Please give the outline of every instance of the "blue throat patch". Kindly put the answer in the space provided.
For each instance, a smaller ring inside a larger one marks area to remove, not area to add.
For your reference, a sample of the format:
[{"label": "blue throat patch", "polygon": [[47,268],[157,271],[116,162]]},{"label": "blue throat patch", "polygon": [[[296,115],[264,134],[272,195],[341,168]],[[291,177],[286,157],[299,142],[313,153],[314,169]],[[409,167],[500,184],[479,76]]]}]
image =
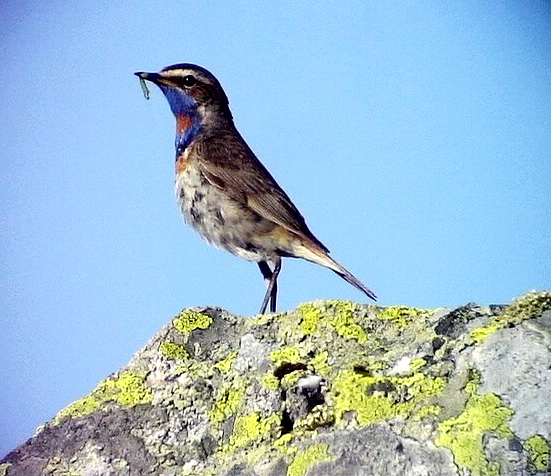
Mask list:
[{"label": "blue throat patch", "polygon": [[176,160],[191,143],[199,133],[201,130],[200,124],[193,121],[191,126],[181,132],[176,134],[175,140],[176,154]]},{"label": "blue throat patch", "polygon": [[178,117],[184,117],[189,118],[189,126],[182,130],[177,132],[175,137],[176,159],[184,151],[201,131],[201,124],[199,115],[197,112],[197,105],[194,99],[184,93],[180,90],[162,85],[161,88],[167,99],[174,115],[178,122]]}]

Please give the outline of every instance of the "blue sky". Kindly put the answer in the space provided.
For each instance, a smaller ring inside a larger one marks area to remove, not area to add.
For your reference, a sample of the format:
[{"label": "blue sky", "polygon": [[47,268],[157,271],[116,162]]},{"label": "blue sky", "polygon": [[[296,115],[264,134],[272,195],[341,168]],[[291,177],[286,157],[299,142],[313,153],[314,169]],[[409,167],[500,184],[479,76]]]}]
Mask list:
[{"label": "blue sky", "polygon": [[[35,428],[119,367],[182,307],[217,305],[244,316],[257,312],[265,286],[256,265],[209,247],[182,222],[173,193],[174,121],[163,95],[154,88],[150,102],[144,100],[134,70],[157,70],[176,62],[195,62],[212,71],[225,87],[238,129],[305,216],[312,231],[332,250],[332,255],[379,295],[381,305],[402,304],[427,307],[456,306],[473,300],[481,304],[504,303],[532,289],[551,287],[551,6],[539,1],[385,2],[149,2],[109,1],[49,2],[4,0],[0,5],[0,105],[0,341],[3,347],[0,362],[0,455],[31,436]],[[284,310],[313,299],[365,300],[361,294],[329,271],[306,262],[285,260],[280,278],[280,308]]]}]

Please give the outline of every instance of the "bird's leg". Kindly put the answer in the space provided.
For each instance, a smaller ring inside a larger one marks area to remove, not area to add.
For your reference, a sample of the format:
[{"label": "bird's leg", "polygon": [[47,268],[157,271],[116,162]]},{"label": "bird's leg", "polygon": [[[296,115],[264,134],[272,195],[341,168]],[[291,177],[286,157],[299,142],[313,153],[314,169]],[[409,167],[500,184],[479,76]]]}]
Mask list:
[{"label": "bird's leg", "polygon": [[270,309],[272,313],[272,309],[274,306],[272,301],[270,298],[272,297],[272,293],[270,289],[270,284],[272,280],[273,274],[271,269],[266,261],[259,261],[258,265],[263,276],[266,284],[266,293],[263,300],[260,311],[261,314],[265,313],[268,304],[268,300],[270,300]]},{"label": "bird's leg", "polygon": [[271,287],[270,294],[270,312],[276,312],[277,292],[278,288],[277,283],[277,279],[281,269],[282,261],[279,257],[275,263],[274,268],[272,272],[272,277],[268,286]]},{"label": "bird's leg", "polygon": [[265,313],[269,300],[270,302],[270,312],[276,312],[277,284],[277,278],[281,268],[281,259],[278,259],[275,263],[273,272],[266,261],[260,261],[258,264],[261,272],[267,284],[267,289],[259,312],[262,314]]},{"label": "bird's leg", "polygon": [[271,269],[266,261],[261,261],[257,263],[264,278],[266,285],[267,290],[262,303],[260,311],[261,315],[265,312],[268,302],[271,296],[269,289],[269,284],[272,278],[273,274]]},{"label": "bird's leg", "polygon": [[[278,285],[277,284],[277,274],[273,273],[276,275],[273,279],[272,289],[270,295],[270,312],[276,312],[276,302]],[[281,264],[280,263],[279,268],[281,268]]]}]

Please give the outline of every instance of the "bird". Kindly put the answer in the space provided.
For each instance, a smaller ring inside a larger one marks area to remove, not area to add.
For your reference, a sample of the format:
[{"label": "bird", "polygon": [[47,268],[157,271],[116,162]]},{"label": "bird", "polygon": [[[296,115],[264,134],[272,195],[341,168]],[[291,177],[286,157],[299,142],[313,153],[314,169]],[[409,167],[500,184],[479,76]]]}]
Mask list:
[{"label": "bird", "polygon": [[304,218],[292,201],[256,156],[236,128],[227,96],[217,78],[205,68],[191,63],[178,63],[166,67],[157,72],[137,72],[145,97],[149,97],[146,81],[153,83],[163,92],[176,119],[175,153],[175,192],[185,222],[190,225],[210,244],[246,260],[257,263],[266,285],[266,290],[259,313],[265,314],[269,303],[271,312],[277,312],[277,281],[282,265],[282,257],[300,258],[328,268],[374,301],[377,295],[331,257],[328,249],[309,229]]}]

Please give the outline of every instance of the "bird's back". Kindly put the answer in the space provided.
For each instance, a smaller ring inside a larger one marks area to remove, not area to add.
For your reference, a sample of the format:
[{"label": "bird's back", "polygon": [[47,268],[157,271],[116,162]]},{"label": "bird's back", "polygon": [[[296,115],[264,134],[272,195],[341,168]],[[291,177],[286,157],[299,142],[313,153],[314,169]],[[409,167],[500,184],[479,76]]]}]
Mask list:
[{"label": "bird's back", "polygon": [[193,153],[201,172],[209,183],[220,190],[230,199],[247,208],[265,220],[281,227],[327,252],[327,248],[315,237],[309,229],[303,217],[289,197],[255,155],[235,128],[233,127],[212,133],[199,136],[193,146]]}]

